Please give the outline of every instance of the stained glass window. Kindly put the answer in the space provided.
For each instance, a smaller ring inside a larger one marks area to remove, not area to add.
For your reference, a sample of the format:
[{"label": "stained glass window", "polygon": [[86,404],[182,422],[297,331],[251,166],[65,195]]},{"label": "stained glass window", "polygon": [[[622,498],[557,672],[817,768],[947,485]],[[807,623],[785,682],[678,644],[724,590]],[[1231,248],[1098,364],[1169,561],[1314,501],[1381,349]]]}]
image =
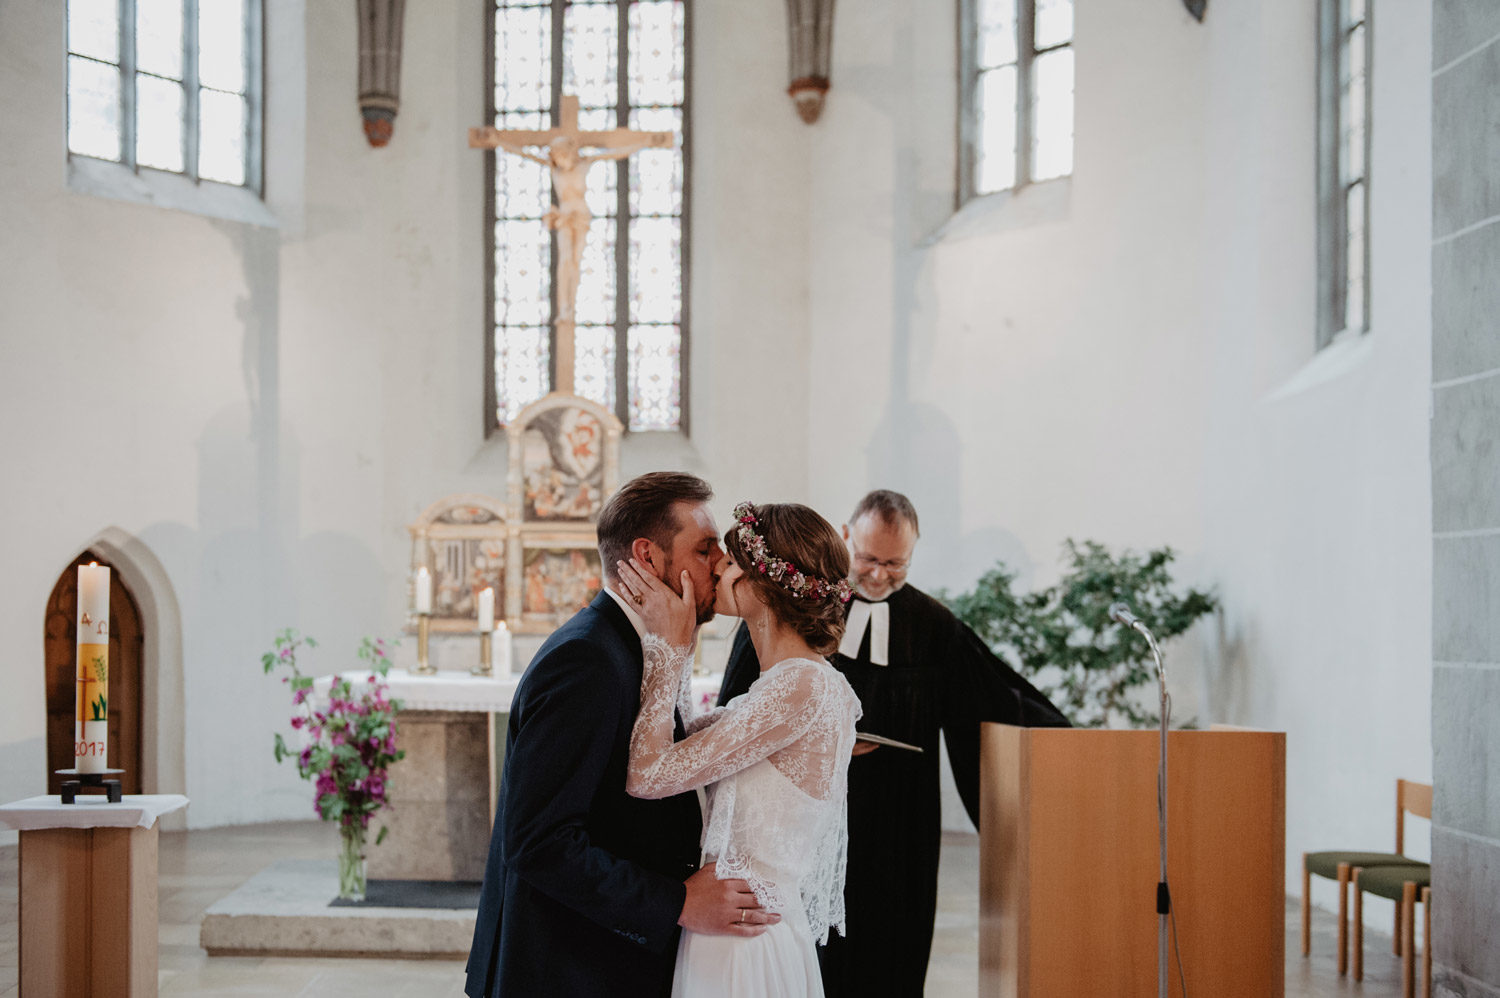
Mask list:
[{"label": "stained glass window", "polygon": [[67,102],[69,153],[73,154],[254,189],[259,188],[259,0],[67,0],[68,67]]},{"label": "stained glass window", "polygon": [[[623,159],[597,162],[588,170],[586,199],[592,220],[582,259],[576,305],[574,392],[612,409],[631,431],[680,429],[684,423],[683,347],[686,334],[684,268],[687,231],[685,212],[686,4],[683,0],[494,0],[487,15],[493,45],[491,111],[495,128],[544,130],[559,125],[563,95],[579,98],[578,127],[585,130],[627,129],[674,132],[673,147],[642,149]],[[491,219],[493,278],[486,338],[493,365],[487,371],[487,408],[497,428],[553,388],[556,249],[544,219],[555,200],[546,166],[504,151],[490,152],[493,182]]]},{"label": "stained glass window", "polygon": [[1368,328],[1369,212],[1369,86],[1370,26],[1367,0],[1325,0],[1321,14],[1319,178],[1320,212],[1319,290],[1320,294],[1319,345],[1325,345],[1343,330],[1362,331]]},{"label": "stained glass window", "polygon": [[962,188],[965,197],[991,193],[1070,174],[1073,166],[1074,70],[1072,0],[970,0],[966,5],[963,45],[964,60]]}]

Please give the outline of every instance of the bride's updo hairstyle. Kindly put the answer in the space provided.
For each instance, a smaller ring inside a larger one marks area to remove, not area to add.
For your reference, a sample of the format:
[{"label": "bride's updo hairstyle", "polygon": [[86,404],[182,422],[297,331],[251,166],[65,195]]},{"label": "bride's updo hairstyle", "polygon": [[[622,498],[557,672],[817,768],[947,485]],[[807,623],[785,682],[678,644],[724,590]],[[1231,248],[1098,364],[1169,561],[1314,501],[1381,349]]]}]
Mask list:
[{"label": "bride's updo hairstyle", "polygon": [[[840,532],[813,509],[797,503],[772,503],[756,505],[745,504],[757,521],[750,528],[764,540],[765,550],[774,558],[795,566],[796,570],[831,587],[846,580],[850,569],[849,553]],[[766,605],[778,619],[794,629],[816,651],[826,656],[836,650],[844,632],[846,601],[832,591],[818,596],[801,595],[762,570],[753,552],[742,537],[742,522],[738,522],[725,533],[725,549],[745,573],[735,587],[749,587],[758,601]]]}]

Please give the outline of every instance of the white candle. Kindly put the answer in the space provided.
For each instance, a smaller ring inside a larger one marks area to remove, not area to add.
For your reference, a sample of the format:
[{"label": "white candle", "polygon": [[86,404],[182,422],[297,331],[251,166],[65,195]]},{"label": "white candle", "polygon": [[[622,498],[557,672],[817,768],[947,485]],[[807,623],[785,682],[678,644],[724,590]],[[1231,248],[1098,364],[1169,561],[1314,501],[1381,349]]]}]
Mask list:
[{"label": "white candle", "polygon": [[110,568],[91,563],[78,568],[78,591],[76,624],[75,767],[80,773],[102,773],[107,767],[109,599]]},{"label": "white candle", "polygon": [[420,615],[432,613],[432,581],[430,572],[424,565],[417,569],[415,580],[414,593],[415,612]]},{"label": "white candle", "polygon": [[496,660],[494,667],[494,674],[500,676],[509,676],[511,672],[512,653],[510,635],[507,625],[503,619],[495,623],[492,639],[492,652]]},{"label": "white candle", "polygon": [[490,631],[495,629],[494,612],[494,589],[487,587],[478,593],[478,629],[482,631]]}]

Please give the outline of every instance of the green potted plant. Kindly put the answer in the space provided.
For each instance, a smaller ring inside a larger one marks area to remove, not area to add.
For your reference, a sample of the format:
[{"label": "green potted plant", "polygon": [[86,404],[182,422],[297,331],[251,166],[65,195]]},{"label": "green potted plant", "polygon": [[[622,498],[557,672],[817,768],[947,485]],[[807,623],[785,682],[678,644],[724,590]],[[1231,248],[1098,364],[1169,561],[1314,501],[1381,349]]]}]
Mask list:
[{"label": "green potted plant", "polygon": [[1116,555],[1097,542],[1067,540],[1064,546],[1066,569],[1057,584],[1018,596],[1013,590],[1016,575],[1002,562],[979,579],[972,590],[952,597],[940,590],[939,597],[999,655],[1041,689],[1078,727],[1096,727],[1122,723],[1139,728],[1159,724],[1158,714],[1135,691],[1155,681],[1155,666],[1147,642],[1139,633],[1115,623],[1108,614],[1109,605],[1122,600],[1161,643],[1188,630],[1199,619],[1219,606],[1215,594],[1191,588],[1175,592],[1169,569],[1176,555],[1167,546],[1138,555],[1128,550]]}]

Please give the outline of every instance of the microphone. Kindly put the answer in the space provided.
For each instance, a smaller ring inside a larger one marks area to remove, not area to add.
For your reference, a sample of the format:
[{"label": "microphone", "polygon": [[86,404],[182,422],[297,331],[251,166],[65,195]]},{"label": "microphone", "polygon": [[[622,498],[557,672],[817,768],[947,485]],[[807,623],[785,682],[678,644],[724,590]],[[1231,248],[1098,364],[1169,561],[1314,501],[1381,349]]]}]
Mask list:
[{"label": "microphone", "polygon": [[1164,702],[1166,697],[1165,685],[1166,679],[1159,649],[1154,636],[1148,627],[1131,611],[1124,601],[1117,601],[1108,606],[1108,615],[1112,620],[1137,632],[1145,638],[1155,659],[1162,695]]}]

